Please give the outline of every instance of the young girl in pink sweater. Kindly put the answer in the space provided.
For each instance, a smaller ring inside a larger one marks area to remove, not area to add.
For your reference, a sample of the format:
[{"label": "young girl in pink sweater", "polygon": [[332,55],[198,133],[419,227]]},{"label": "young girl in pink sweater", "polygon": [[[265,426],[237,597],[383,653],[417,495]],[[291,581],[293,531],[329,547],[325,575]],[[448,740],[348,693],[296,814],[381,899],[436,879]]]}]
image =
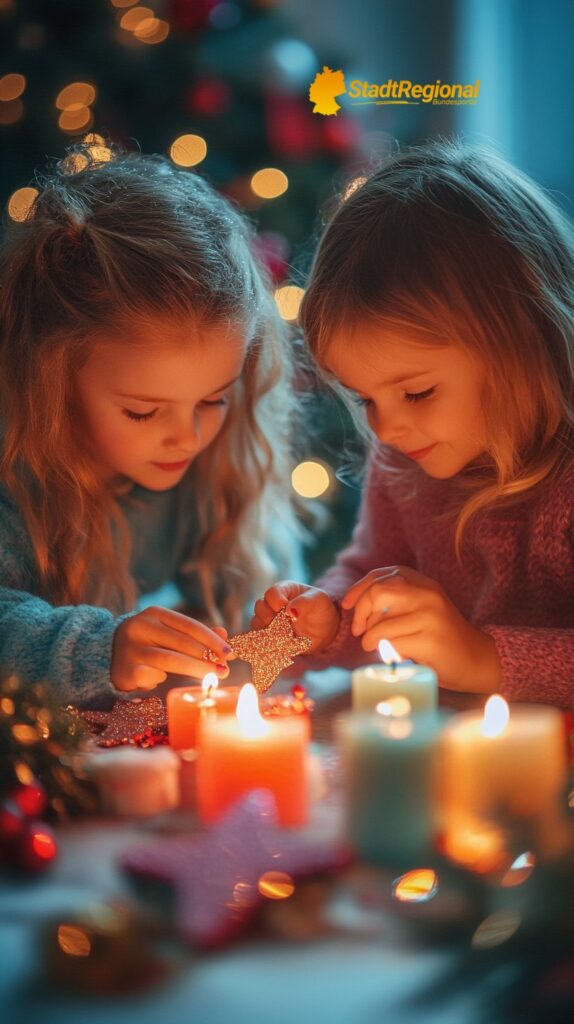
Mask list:
[{"label": "young girl in pink sweater", "polygon": [[456,142],[441,142],[396,154],[338,205],[321,239],[302,308],[302,327],[319,370],[351,408],[371,443],[361,510],[351,542],[315,588],[285,580],[271,588],[257,604],[253,625],[264,626],[281,606],[287,606],[299,632],[314,639],[315,667],[330,664],[353,666],[371,660],[381,638],[390,640],[402,657],[433,666],[444,689],[469,693],[502,692],[507,698],[574,706],[574,238],[571,223],[537,185],[496,156]]}]

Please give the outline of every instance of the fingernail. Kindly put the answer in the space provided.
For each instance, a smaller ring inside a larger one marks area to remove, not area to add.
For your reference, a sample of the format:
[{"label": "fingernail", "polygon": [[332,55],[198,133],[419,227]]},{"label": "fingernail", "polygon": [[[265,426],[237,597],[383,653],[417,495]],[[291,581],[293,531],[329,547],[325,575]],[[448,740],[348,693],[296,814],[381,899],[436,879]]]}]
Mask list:
[{"label": "fingernail", "polygon": [[299,614],[297,609],[295,608],[288,608],[288,613],[293,619],[297,619]]},{"label": "fingernail", "polygon": [[215,664],[215,668],[220,672],[226,671],[228,670],[228,666],[220,662],[216,662]]},{"label": "fingernail", "polygon": [[222,649],[221,649],[223,654],[228,654],[232,652],[232,648],[229,644],[225,643],[227,644],[222,645]]}]

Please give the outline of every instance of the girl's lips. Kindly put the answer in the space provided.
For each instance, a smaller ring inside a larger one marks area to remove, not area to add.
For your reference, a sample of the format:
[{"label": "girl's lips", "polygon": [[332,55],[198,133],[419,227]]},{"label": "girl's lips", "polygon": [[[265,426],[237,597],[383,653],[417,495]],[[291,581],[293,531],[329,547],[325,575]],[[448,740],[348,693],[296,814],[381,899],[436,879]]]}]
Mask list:
[{"label": "girl's lips", "polygon": [[411,452],[405,453],[408,457],[416,461],[417,461],[423,458],[435,447],[435,442],[433,444],[422,449]]},{"label": "girl's lips", "polygon": [[189,465],[191,461],[190,458],[179,462],[167,463],[153,462],[152,464],[158,468],[167,471],[176,471],[180,470]]}]

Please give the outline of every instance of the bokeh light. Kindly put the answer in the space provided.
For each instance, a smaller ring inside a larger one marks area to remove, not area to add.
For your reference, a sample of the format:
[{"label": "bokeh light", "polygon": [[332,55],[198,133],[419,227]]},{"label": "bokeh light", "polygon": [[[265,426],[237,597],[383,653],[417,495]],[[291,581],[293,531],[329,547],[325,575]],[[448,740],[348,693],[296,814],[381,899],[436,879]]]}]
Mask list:
[{"label": "bokeh light", "polygon": [[520,913],[516,910],[510,909],[493,913],[483,920],[476,930],[470,942],[473,949],[487,949],[500,945],[509,939],[518,929],[522,920]]},{"label": "bokeh light", "polygon": [[63,952],[69,956],[80,957],[86,957],[90,955],[92,947],[91,941],[87,932],[76,926],[67,924],[63,924],[58,927],[57,936],[58,943]]},{"label": "bokeh light", "polygon": [[22,95],[26,87],[26,80],[25,76],[19,73],[8,73],[0,78],[0,100],[4,102],[14,100]]},{"label": "bokeh light", "polygon": [[154,17],[150,17],[142,20],[137,24],[133,32],[134,35],[138,40],[147,44],[156,44],[165,40],[169,34],[170,28],[168,22]]},{"label": "bokeh light", "polygon": [[401,876],[393,882],[392,894],[395,899],[402,902],[423,902],[432,898],[438,891],[438,877],[435,871],[431,869],[413,869]]},{"label": "bokeh light", "polygon": [[207,142],[200,136],[192,134],[186,134],[175,139],[170,148],[170,156],[173,161],[180,166],[185,167],[189,167],[194,166],[202,161],[205,157],[207,153]]},{"label": "bokeh light", "polygon": [[132,8],[124,13],[120,20],[120,25],[124,30],[133,32],[139,24],[147,19],[155,18],[155,13],[150,7],[138,6]]},{"label": "bokeh light", "polygon": [[286,174],[282,171],[276,168],[265,168],[255,172],[250,181],[252,191],[260,198],[269,199],[276,198],[281,195],[287,190],[289,182]]},{"label": "bokeh light", "polygon": [[303,288],[292,285],[285,285],[276,289],[274,295],[276,304],[280,313],[281,317],[287,321],[296,321],[302,300],[305,293]]},{"label": "bokeh light", "polygon": [[289,875],[285,873],[277,871],[267,871],[261,875],[258,880],[257,887],[260,894],[269,899],[275,900],[289,898],[295,890],[295,884],[293,878]]},{"label": "bokeh light", "polygon": [[87,107],[91,106],[95,102],[96,96],[96,89],[92,84],[85,82],[78,81],[70,84],[63,88],[58,94],[55,102],[57,108],[63,111],[72,107],[80,106]]},{"label": "bokeh light", "polygon": [[307,460],[297,465],[292,471],[291,480],[293,488],[300,496],[307,498],[316,498],[325,493],[329,488],[331,484],[331,477],[325,465],[315,460]]},{"label": "bokeh light", "polygon": [[59,117],[58,123],[60,128],[64,131],[73,134],[81,133],[93,123],[93,116],[91,110],[78,102],[63,110]]}]

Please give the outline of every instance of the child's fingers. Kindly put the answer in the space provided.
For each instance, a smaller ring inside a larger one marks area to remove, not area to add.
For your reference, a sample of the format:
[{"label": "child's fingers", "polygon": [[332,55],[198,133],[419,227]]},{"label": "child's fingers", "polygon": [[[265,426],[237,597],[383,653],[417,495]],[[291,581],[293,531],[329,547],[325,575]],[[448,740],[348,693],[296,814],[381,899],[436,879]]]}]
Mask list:
[{"label": "child's fingers", "polygon": [[165,672],[191,676],[195,678],[202,679],[208,672],[213,671],[220,677],[226,677],[230,671],[222,661],[216,663],[199,658],[190,657],[169,649],[154,646],[141,649],[137,654],[138,662],[148,667],[156,668]]},{"label": "child's fingers", "polygon": [[342,608],[347,610],[353,608],[361,597],[374,583],[395,577],[400,576],[400,571],[398,567],[390,567],[387,569],[381,569],[375,570],[360,580],[350,588],[344,596],[341,602]]},{"label": "child's fingers", "polygon": [[166,680],[168,674],[164,671],[153,668],[147,665],[138,665],[133,669],[132,676],[132,680],[133,685],[130,689],[149,690],[153,689]]},{"label": "child's fingers", "polygon": [[175,633],[181,634],[191,640],[196,645],[200,645],[227,659],[231,652],[229,645],[226,640],[213,630],[197,620],[188,617],[172,610],[160,608],[155,610],[159,624],[167,627]]},{"label": "child's fingers", "polygon": [[366,630],[361,639],[361,645],[365,651],[372,651],[376,650],[379,642],[384,639],[389,640],[399,652],[403,658],[411,656],[404,653],[402,646],[407,639],[411,640],[415,636],[420,637],[423,633],[420,616],[415,612],[399,616],[394,620],[383,620]]},{"label": "child's fingers", "polygon": [[404,581],[399,579],[401,584],[400,588],[395,584],[396,579],[374,584],[360,596],[355,606],[351,631],[354,636],[359,636],[364,633],[367,627],[369,617],[376,612],[382,615],[399,615],[406,611],[410,611],[413,605],[414,597],[413,588],[408,586]]},{"label": "child's fingers", "polygon": [[254,614],[251,625],[255,629],[260,629],[268,626],[276,614],[265,600],[257,600],[254,607]]}]

